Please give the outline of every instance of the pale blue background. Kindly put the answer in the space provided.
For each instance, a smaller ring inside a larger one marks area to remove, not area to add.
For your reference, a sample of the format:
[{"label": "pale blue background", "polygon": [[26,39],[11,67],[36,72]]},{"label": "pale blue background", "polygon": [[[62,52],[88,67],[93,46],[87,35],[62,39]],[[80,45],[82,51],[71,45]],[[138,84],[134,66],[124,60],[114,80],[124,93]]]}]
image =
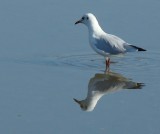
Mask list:
[{"label": "pale blue background", "polygon": [[[159,82],[160,50],[159,38],[160,32],[160,0],[136,0],[132,1],[124,0],[107,0],[86,2],[85,0],[77,1],[71,0],[67,1],[55,0],[1,0],[0,3],[0,133],[5,134],[54,134],[58,133],[62,134],[66,133],[89,134],[87,133],[100,134],[104,133],[111,134],[133,134],[137,133],[144,134],[156,134],[160,133],[160,86]],[[97,73],[103,73],[104,67],[104,59],[96,55],[88,44],[88,32],[86,27],[82,25],[75,26],[74,22],[80,18],[86,12],[91,12],[95,14],[104,30],[108,32],[119,36],[130,43],[147,49],[148,51],[144,53],[136,53],[128,54],[120,58],[115,58],[116,63],[111,65],[112,71],[122,74],[124,77],[131,78],[137,82],[143,82],[146,86],[141,90],[134,90],[117,92],[104,97],[99,101],[94,111],[89,113],[82,111],[73,100],[72,98],[82,99],[86,97],[88,81]]]}]

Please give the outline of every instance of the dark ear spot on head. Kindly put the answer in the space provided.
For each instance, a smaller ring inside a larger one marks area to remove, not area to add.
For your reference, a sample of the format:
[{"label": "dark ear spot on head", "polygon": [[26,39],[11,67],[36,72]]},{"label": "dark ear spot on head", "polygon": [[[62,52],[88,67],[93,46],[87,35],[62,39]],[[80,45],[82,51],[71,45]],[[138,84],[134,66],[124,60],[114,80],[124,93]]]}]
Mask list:
[{"label": "dark ear spot on head", "polygon": [[89,19],[87,16],[87,21]]}]

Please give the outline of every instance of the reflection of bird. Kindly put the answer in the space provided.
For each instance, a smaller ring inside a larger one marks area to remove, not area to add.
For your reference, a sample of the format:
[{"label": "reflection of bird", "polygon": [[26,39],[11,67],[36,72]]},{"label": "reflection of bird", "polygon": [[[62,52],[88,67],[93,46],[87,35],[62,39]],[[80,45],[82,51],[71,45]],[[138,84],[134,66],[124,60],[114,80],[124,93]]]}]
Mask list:
[{"label": "reflection of bird", "polygon": [[87,97],[83,100],[80,101],[76,99],[74,99],[80,106],[82,110],[87,111],[92,111],[96,105],[99,99],[104,95],[108,93],[117,91],[121,89],[141,89],[143,85],[142,83],[138,83],[134,82],[127,78],[126,78],[119,74],[111,72],[104,74],[95,74],[95,76],[94,77],[90,79],[88,86],[88,92]]},{"label": "reflection of bird", "polygon": [[140,51],[146,51],[145,49],[137,47],[138,46],[131,45],[125,42],[125,41],[118,37],[117,36],[105,33],[100,26],[96,18],[93,14],[89,13],[87,13],[78,21],[74,24],[82,23],[84,24],[88,27],[89,35],[89,40],[90,44],[93,49],[94,50],[99,54],[105,57],[106,57],[106,67],[109,67],[110,62],[110,58],[108,56],[111,54],[117,54],[129,52]]}]

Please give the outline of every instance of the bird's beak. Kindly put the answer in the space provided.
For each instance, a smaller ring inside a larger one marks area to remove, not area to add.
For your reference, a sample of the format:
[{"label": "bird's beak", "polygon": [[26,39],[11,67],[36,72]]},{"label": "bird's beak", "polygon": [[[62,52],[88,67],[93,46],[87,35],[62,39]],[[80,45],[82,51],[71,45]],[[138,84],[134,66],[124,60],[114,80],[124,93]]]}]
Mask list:
[{"label": "bird's beak", "polygon": [[73,99],[74,101],[80,105],[81,103],[82,102],[74,98]]},{"label": "bird's beak", "polygon": [[79,23],[82,23],[82,20],[79,20],[75,22],[75,25]]}]

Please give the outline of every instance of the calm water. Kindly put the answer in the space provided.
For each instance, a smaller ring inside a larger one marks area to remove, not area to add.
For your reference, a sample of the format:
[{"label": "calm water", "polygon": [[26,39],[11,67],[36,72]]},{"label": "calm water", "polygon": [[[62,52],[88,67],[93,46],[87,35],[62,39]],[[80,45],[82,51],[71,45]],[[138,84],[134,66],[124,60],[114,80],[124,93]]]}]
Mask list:
[{"label": "calm water", "polygon": [[[90,133],[97,134],[105,133],[114,134],[120,133],[123,134],[133,134],[137,133],[146,134],[156,134],[160,133],[160,89],[159,77],[160,69],[160,47],[159,43],[160,27],[159,23],[160,1],[156,0],[137,0],[131,1],[123,0],[118,2],[114,0],[102,1],[100,3],[96,2],[76,1],[70,0],[66,2],[57,0],[30,0],[26,1],[14,0],[1,0],[0,5],[0,14],[1,18],[0,25],[0,81],[0,133],[7,134],[42,134],[71,133],[86,134]],[[144,48],[148,50],[147,52],[137,53],[132,53],[111,58],[114,63],[111,64],[111,74],[104,74],[105,67],[103,58],[94,53],[88,44],[87,29],[84,25],[74,26],[74,22],[87,12],[94,13],[105,31],[119,36],[130,43]],[[87,97],[88,88],[91,93],[93,88],[102,95],[93,109],[89,112],[83,111],[73,99],[83,100]],[[136,88],[136,83],[144,83],[141,89],[123,89],[126,88]]]}]

